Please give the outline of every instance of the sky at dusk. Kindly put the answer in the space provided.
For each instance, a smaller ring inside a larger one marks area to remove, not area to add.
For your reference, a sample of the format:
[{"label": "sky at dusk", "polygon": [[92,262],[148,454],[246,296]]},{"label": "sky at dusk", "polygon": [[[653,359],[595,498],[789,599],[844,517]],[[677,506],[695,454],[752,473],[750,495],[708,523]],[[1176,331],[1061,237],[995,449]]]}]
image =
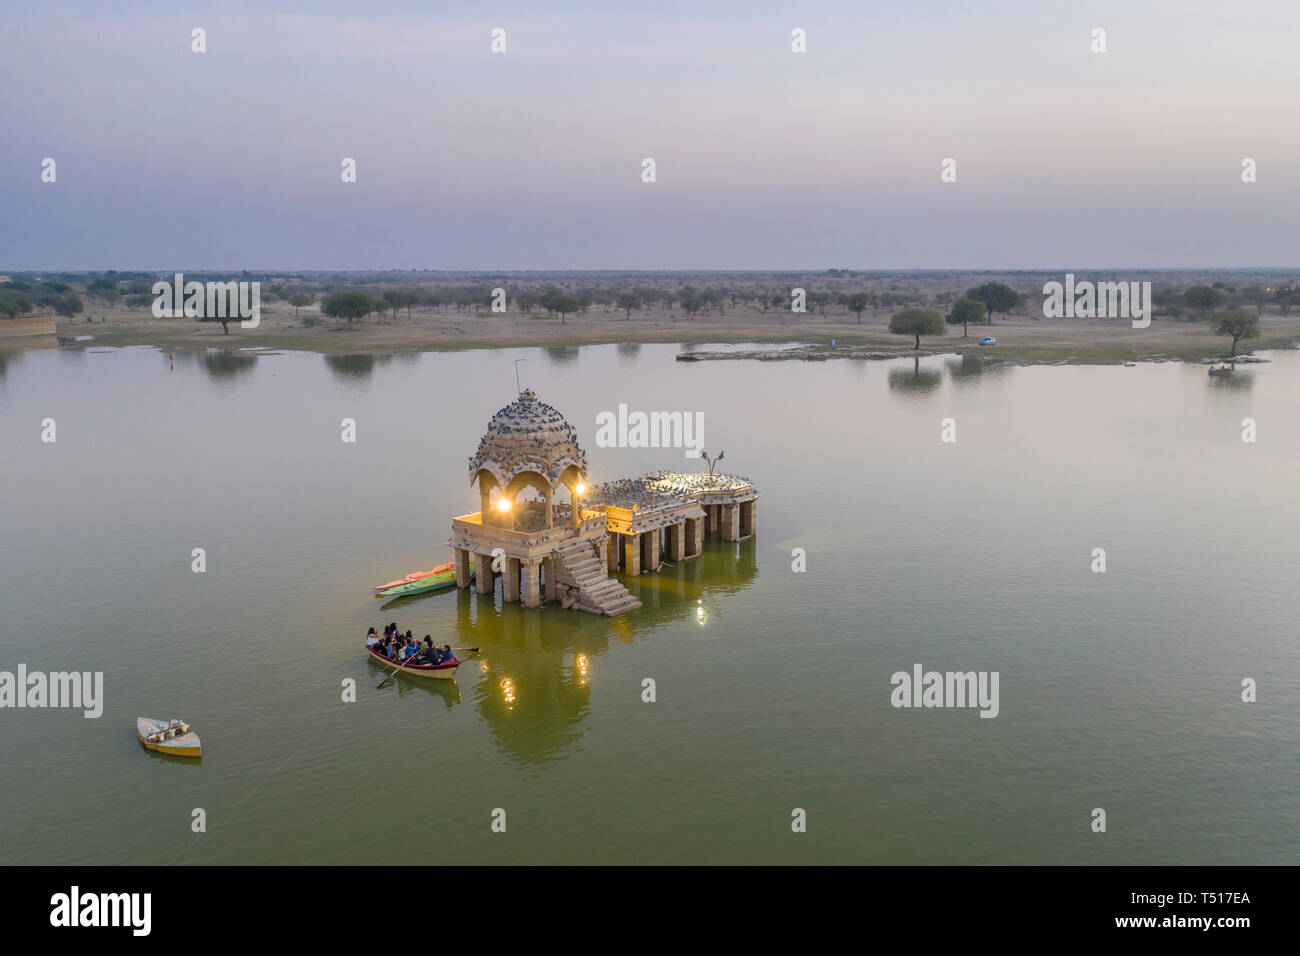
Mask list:
[{"label": "sky at dusk", "polygon": [[[785,2],[156,2],[5,2],[0,19],[0,271],[38,269],[542,269],[1107,268],[1296,266],[1300,255],[1300,5],[1294,2]],[[356,159],[357,182],[340,181],[343,158]],[[1242,159],[1256,160],[1258,182],[1242,183]],[[939,181],[944,158],[956,160],[957,182]],[[194,27],[206,30],[206,53],[190,52]],[[506,30],[506,53],[490,51],[492,29]],[[806,30],[807,53],[791,52],[793,29]],[[642,183],[642,159],[655,159],[657,182]],[[1106,53],[1089,49],[1097,27],[1106,29]],[[56,182],[41,182],[45,157],[56,160]]]}]

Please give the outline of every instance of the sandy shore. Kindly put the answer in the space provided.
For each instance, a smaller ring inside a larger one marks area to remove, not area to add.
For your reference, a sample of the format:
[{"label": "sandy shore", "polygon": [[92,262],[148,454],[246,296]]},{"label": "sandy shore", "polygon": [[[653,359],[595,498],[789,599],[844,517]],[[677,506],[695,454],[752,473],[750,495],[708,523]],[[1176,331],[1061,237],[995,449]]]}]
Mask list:
[{"label": "sandy shore", "polygon": [[[561,320],[541,314],[414,311],[411,316],[357,321],[350,327],[305,309],[296,317],[291,306],[264,307],[258,329],[242,329],[234,322],[225,336],[219,323],[154,318],[149,311],[91,308],[95,322],[58,320],[59,337],[94,336],[86,345],[150,345],[171,349],[264,347],[342,353],[520,347],[548,347],[627,342],[689,344],[718,343],[809,343],[878,348],[892,352],[910,350],[911,338],[887,332],[888,312],[867,313],[860,325],[853,314],[839,314],[837,308],[806,314],[742,308],[688,318],[680,311],[634,311],[629,321],[623,313],[597,308]],[[976,350],[1025,362],[1111,363],[1122,361],[1173,360],[1195,361],[1228,352],[1230,339],[1212,334],[1205,322],[1154,321],[1148,329],[1135,330],[1127,320],[1050,320],[1015,314],[989,325],[972,326],[964,339],[960,327],[950,328],[945,336],[923,338],[922,351],[931,353]],[[1260,338],[1242,344],[1246,349],[1288,348],[1300,343],[1300,315],[1283,316],[1265,313]],[[979,350],[978,339],[986,334],[997,337],[997,345]]]}]

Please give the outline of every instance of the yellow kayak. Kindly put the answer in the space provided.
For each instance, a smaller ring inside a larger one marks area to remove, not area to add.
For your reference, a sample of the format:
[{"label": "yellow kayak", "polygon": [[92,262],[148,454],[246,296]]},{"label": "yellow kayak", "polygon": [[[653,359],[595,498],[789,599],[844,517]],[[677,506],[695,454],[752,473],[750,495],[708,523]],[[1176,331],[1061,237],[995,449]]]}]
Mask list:
[{"label": "yellow kayak", "polygon": [[143,717],[137,717],[137,733],[141,742],[148,749],[176,756],[199,757],[201,753],[200,739],[183,721],[176,719],[170,721]]}]

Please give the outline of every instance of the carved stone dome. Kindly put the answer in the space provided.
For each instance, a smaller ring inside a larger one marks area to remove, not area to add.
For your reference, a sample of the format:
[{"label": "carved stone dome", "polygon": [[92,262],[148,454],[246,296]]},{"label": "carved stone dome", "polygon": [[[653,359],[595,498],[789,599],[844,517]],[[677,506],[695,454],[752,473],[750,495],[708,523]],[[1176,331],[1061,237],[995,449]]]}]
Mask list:
[{"label": "carved stone dome", "polygon": [[566,470],[576,469],[579,478],[586,478],[587,456],[578,444],[576,431],[555,408],[538,400],[532,389],[525,389],[514,402],[499,410],[493,417],[473,456],[469,457],[469,476],[471,485],[486,471],[502,490],[510,489],[520,475],[540,475],[554,491],[564,482]]}]

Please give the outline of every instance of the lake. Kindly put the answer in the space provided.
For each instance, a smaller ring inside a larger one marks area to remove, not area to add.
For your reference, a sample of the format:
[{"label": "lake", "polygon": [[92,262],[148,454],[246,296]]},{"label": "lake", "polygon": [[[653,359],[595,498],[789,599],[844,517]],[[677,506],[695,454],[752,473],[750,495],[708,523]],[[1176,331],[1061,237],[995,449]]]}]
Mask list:
[{"label": "lake", "polygon": [[[66,864],[269,863],[1207,863],[1300,863],[1299,590],[1300,352],[1273,353],[1227,380],[1209,379],[1203,366],[991,367],[974,356],[876,362],[674,362],[677,347],[656,345],[355,356],[214,351],[174,356],[147,348],[99,349],[78,347],[0,354],[0,621],[0,669],[103,671],[104,715],[86,720],[79,710],[0,709],[0,862]],[[517,357],[521,381],[575,425],[596,482],[663,469],[701,470],[678,449],[597,447],[596,415],[628,408],[703,413],[705,446],[760,488],[757,535],[737,546],[710,537],[704,557],[626,582],[645,606],[617,620],[445,591],[381,610],[370,586],[447,560],[451,517],[479,507],[466,464],[494,411],[514,400]],[[393,621],[442,643],[482,648],[449,683],[385,677],[359,647],[366,628]],[[930,669],[999,673],[999,710],[893,707],[891,674]],[[135,716],[185,717],[204,739],[198,765],[145,752],[134,735]],[[791,832],[793,809],[807,811],[807,833]],[[356,443],[340,440],[342,419],[356,420]],[[1093,808],[1106,810],[1106,833],[1092,832]],[[204,809],[208,832],[191,832],[193,810]],[[506,810],[507,832],[491,831],[494,809]],[[55,419],[56,442],[42,442],[44,419]],[[1258,700],[1242,702],[1244,679],[1256,682]],[[642,701],[643,679],[655,680],[656,701]],[[205,572],[191,570],[194,548],[206,552]]]}]

